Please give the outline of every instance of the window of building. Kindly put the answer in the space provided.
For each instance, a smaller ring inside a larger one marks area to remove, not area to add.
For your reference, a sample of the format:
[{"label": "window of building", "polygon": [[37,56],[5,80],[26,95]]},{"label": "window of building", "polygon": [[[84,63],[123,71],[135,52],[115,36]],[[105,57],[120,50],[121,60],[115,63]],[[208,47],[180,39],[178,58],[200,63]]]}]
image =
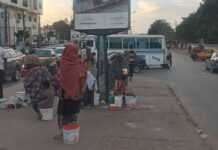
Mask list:
[{"label": "window of building", "polygon": [[16,5],[18,0],[11,0],[12,3],[16,3]]},{"label": "window of building", "polygon": [[37,17],[34,17],[34,22],[37,22]]},{"label": "window of building", "polygon": [[0,18],[4,18],[4,12],[0,12]]},{"label": "window of building", "polygon": [[19,20],[22,19],[20,12],[19,14],[18,12],[17,17]]},{"label": "window of building", "polygon": [[33,6],[36,11],[38,7],[38,5],[37,7],[38,3],[38,0],[34,0],[33,2]]},{"label": "window of building", "polygon": [[28,0],[23,0],[23,5],[24,7],[28,7]]},{"label": "window of building", "polygon": [[111,49],[122,49],[122,39],[120,38],[110,38],[110,44],[109,42],[110,46],[109,44],[110,48]]},{"label": "window of building", "polygon": [[40,0],[39,5],[39,9],[42,9],[42,2]]},{"label": "window of building", "polygon": [[32,18],[33,17],[29,16],[29,22],[32,22]]}]

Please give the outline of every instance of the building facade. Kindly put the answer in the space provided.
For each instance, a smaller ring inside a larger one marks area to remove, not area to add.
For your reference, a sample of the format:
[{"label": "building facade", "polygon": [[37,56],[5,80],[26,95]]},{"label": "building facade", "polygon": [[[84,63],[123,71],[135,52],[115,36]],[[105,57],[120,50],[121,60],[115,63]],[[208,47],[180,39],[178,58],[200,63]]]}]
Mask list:
[{"label": "building facade", "polygon": [[43,0],[0,0],[0,46],[10,46],[17,45],[18,40],[18,36],[21,37],[17,34],[20,33],[28,33],[28,36],[24,36],[27,37],[22,40],[29,43],[30,43],[36,39],[39,34],[40,30],[40,15],[42,15],[43,7]]}]

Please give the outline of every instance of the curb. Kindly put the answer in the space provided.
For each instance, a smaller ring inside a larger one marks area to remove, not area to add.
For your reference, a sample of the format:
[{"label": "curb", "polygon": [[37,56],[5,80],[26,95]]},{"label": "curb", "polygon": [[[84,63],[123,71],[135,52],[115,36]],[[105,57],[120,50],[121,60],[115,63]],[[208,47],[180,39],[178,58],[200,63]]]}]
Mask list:
[{"label": "curb", "polygon": [[205,137],[207,138],[203,138],[204,135],[206,135],[204,131],[203,131],[199,125],[193,118],[185,107],[182,101],[181,100],[176,94],[173,88],[169,85],[167,85],[167,87],[170,91],[175,97],[178,104],[184,113],[187,121],[194,127],[196,132],[198,133],[200,138],[209,148],[209,150],[215,150],[215,148],[214,148],[209,140],[209,138]]}]

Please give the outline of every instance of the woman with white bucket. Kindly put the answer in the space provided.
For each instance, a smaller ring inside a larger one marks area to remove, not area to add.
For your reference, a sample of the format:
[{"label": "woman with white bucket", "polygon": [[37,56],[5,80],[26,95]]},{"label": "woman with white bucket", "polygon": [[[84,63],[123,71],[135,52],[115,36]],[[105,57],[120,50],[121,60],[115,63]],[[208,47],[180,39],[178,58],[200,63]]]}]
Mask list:
[{"label": "woman with white bucket", "polygon": [[[24,59],[24,61],[26,73],[24,77],[24,86],[26,94],[30,97],[33,109],[36,113],[38,117],[39,120],[51,120],[52,118],[51,114],[54,96],[54,93],[53,88],[51,84],[51,76],[46,67],[41,66],[38,57],[37,57],[33,55],[27,55]],[[44,114],[48,117],[43,116]],[[50,117],[47,116],[49,115]]]},{"label": "woman with white bucket", "polygon": [[77,122],[77,118],[80,111],[80,104],[85,90],[86,72],[86,68],[84,64],[80,58],[78,54],[78,48],[74,43],[70,43],[72,44],[67,45],[64,51],[60,65],[59,78],[61,88],[61,92],[59,100],[58,109],[58,123],[60,131],[59,135],[55,136],[55,139],[59,139],[63,138],[64,142],[68,144],[72,144],[78,142],[79,138],[79,131],[80,127]]}]

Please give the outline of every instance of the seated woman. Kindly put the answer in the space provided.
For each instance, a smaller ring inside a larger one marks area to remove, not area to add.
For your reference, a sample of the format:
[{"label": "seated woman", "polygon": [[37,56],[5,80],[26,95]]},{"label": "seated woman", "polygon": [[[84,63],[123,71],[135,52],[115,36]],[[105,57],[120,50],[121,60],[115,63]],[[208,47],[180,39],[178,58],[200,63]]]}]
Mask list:
[{"label": "seated woman", "polygon": [[43,119],[42,118],[42,114],[40,112],[39,104],[40,102],[43,106],[44,107],[50,107],[50,104],[46,103],[49,101],[49,103],[52,103],[53,93],[51,93],[45,97],[45,91],[53,87],[47,88],[46,89],[45,83],[49,84],[50,87],[51,77],[51,76],[46,67],[41,66],[37,57],[32,55],[29,55],[25,57],[24,62],[27,71],[24,77],[24,85],[25,91],[27,96],[29,96],[31,100],[32,106],[37,115],[39,120]]}]

